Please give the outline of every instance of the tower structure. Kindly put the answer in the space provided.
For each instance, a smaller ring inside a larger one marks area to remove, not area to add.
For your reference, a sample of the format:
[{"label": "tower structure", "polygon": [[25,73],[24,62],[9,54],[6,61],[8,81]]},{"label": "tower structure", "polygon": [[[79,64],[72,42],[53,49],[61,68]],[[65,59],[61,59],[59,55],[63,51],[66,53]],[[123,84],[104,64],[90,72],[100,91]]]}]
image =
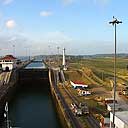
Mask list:
[{"label": "tower structure", "polygon": [[67,70],[66,66],[65,57],[65,50],[67,49],[63,48],[63,61],[62,62],[63,70]]}]

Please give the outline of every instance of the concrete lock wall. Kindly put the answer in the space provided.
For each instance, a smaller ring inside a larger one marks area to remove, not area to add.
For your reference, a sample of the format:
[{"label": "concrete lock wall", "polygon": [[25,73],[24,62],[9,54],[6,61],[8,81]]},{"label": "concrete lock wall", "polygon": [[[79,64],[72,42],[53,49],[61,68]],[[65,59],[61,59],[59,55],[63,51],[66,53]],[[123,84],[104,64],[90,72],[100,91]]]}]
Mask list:
[{"label": "concrete lock wall", "polygon": [[5,106],[6,101],[10,101],[11,97],[13,97],[14,92],[15,92],[19,85],[22,86],[25,84],[27,83],[25,82],[32,83],[27,85],[29,85],[41,82],[43,86],[44,85],[48,85],[43,83],[47,82],[45,83],[50,83],[50,88],[52,96],[53,99],[57,109],[57,112],[63,125],[64,125],[64,128],[71,128],[72,126],[70,121],[66,114],[65,110],[62,104],[60,97],[58,97],[58,94],[54,87],[55,80],[53,76],[50,73],[48,69],[40,69],[42,70],[34,69],[20,69],[12,72],[9,83],[6,85],[6,89],[5,89],[3,94],[0,94],[1,98],[0,99],[0,128],[2,127],[2,124],[4,120],[4,116],[3,118]]},{"label": "concrete lock wall", "polygon": [[51,93],[53,97],[57,110],[58,113],[62,124],[64,128],[73,128],[72,122],[71,121],[69,117],[68,117],[66,112],[68,111],[64,111],[67,109],[65,109],[63,104],[62,101],[62,100],[58,91],[57,88],[56,89],[54,83],[55,85],[55,79],[51,70],[49,70],[49,79],[50,83]]},{"label": "concrete lock wall", "polygon": [[19,83],[21,84],[26,82],[30,83],[29,82],[33,81],[34,82],[38,81],[39,82],[45,81],[45,79],[47,83],[48,81],[48,69],[23,69],[19,71]]},{"label": "concrete lock wall", "polygon": [[14,91],[16,90],[18,78],[18,71],[13,71],[11,74],[8,85],[6,82],[2,87],[1,85],[0,92],[0,128],[2,128],[4,122],[4,118],[5,106],[6,101],[10,101],[11,98]]},{"label": "concrete lock wall", "polygon": [[28,70],[20,69],[18,70],[13,70],[11,74],[10,79],[8,83],[9,84],[5,84],[1,86],[0,91],[0,128],[2,128],[2,125],[4,121],[5,104],[8,100],[9,102],[13,96],[14,92],[16,92],[16,91],[19,87],[20,86],[24,86],[22,85],[27,83],[25,82],[32,83],[27,85],[31,86],[31,84],[41,83],[43,85],[47,85],[48,81],[49,83],[48,74],[48,69],[40,70]]}]

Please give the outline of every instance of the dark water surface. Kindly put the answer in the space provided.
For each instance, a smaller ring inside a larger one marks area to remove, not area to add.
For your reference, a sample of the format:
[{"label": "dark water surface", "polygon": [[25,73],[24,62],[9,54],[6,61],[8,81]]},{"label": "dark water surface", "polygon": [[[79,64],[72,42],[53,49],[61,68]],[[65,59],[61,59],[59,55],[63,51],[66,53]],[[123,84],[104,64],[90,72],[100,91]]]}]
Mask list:
[{"label": "dark water surface", "polygon": [[46,68],[45,64],[42,62],[34,62],[30,63],[27,67],[26,65],[25,69],[32,69],[30,68],[35,69],[41,69]]},{"label": "dark water surface", "polygon": [[13,126],[15,126],[23,128],[61,128],[61,126],[59,120],[57,116],[50,92],[50,91],[47,87],[43,88],[43,86],[48,86],[46,85],[36,86],[36,85],[31,87],[26,85],[24,87],[20,88],[9,105],[9,117],[11,120]]}]

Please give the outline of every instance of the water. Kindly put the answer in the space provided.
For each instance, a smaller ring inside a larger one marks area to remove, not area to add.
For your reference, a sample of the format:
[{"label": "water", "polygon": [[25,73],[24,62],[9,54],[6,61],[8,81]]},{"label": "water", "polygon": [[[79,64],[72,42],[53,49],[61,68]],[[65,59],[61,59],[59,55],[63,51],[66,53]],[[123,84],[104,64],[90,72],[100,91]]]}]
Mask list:
[{"label": "water", "polygon": [[[23,128],[62,128],[62,127],[58,118],[51,94],[50,93],[50,89],[49,85],[45,82],[42,82],[42,84],[31,81],[32,84],[17,85],[19,86],[19,88],[13,96],[13,97],[9,104],[9,118],[11,121],[12,126]],[[31,63],[28,67],[34,68],[32,67],[38,68],[42,66],[43,65],[42,62],[37,62],[39,63]]]},{"label": "water", "polygon": [[[25,85],[24,87],[20,88],[14,96],[13,100],[9,103],[9,117],[11,121],[13,126],[15,126],[23,128],[60,128],[61,126],[53,103],[52,98],[50,94],[50,90],[46,87],[48,85],[39,85],[31,86]],[[44,87],[42,86],[46,86]]]},{"label": "water", "polygon": [[34,61],[25,67],[25,69],[42,69],[46,68],[45,64],[43,62],[41,57],[39,57],[34,60],[36,61]]},{"label": "water", "polygon": [[41,69],[46,68],[44,64],[45,63],[39,62],[34,62],[30,63],[27,67],[24,68],[27,69],[32,69],[30,68],[35,69]]}]

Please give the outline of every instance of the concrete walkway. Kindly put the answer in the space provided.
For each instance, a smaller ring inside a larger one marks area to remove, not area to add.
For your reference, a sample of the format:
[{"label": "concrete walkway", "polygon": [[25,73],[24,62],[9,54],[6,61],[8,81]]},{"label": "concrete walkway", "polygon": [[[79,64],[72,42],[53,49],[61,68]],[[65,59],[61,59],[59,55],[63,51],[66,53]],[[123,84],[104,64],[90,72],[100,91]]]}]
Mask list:
[{"label": "concrete walkway", "polygon": [[0,75],[0,85],[7,84],[8,84],[11,74],[11,70],[10,72],[2,72]]}]

